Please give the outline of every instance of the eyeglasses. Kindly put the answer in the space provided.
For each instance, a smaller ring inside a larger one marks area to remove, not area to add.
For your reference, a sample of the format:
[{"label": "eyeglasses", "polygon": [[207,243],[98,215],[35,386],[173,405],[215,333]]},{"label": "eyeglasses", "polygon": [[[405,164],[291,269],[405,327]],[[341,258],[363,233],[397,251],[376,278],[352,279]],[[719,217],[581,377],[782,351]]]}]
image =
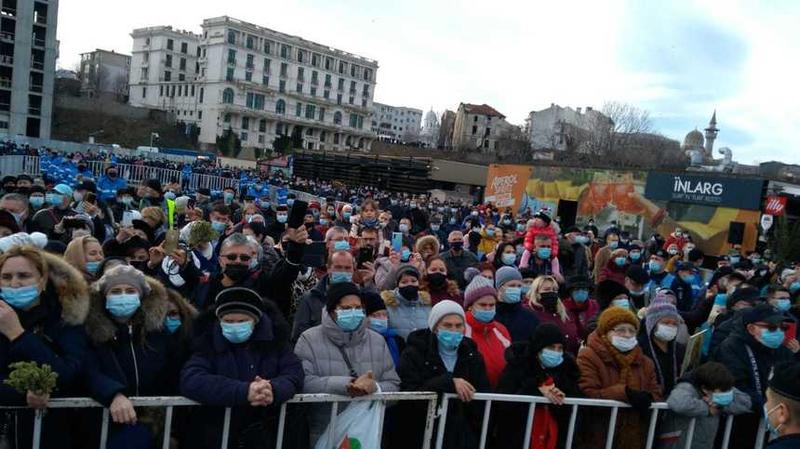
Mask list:
[{"label": "eyeglasses", "polygon": [[755,323],[757,327],[766,329],[770,331],[770,332],[774,332],[778,330],[786,331],[790,327],[786,324],[769,324]]},{"label": "eyeglasses", "polygon": [[624,334],[633,335],[637,334],[635,328],[629,327],[619,327],[612,329],[612,333],[619,335],[626,335]]},{"label": "eyeglasses", "polygon": [[235,261],[239,260],[243,262],[249,262],[252,258],[253,257],[249,255],[239,254],[229,254],[227,255],[222,255],[225,259],[231,262],[235,262]]}]

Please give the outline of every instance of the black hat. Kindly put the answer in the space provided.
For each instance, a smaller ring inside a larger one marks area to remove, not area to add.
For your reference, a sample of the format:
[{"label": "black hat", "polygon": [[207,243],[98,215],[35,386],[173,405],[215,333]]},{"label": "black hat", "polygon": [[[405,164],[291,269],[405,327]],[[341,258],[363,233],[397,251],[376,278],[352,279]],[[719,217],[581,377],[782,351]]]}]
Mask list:
[{"label": "black hat", "polygon": [[727,301],[726,307],[730,309],[738,302],[743,301],[753,304],[760,300],[760,295],[759,290],[754,287],[746,286],[742,286],[735,289],[733,293],[728,296]]},{"label": "black hat", "polygon": [[13,214],[9,212],[4,210],[0,210],[0,226],[8,228],[12,234],[20,232],[20,229]]},{"label": "black hat", "polygon": [[362,296],[365,307],[365,314],[368,315],[381,310],[386,310],[385,304],[383,300],[379,294],[372,292],[364,292]]},{"label": "black hat", "polygon": [[27,180],[28,181],[33,182],[33,178],[30,176],[26,174],[21,174],[17,176],[17,181],[23,180]]},{"label": "black hat", "polygon": [[111,170],[118,170],[118,167],[116,165],[112,164],[105,168],[104,172],[107,173]]},{"label": "black hat", "polygon": [[626,272],[626,277],[630,278],[635,283],[643,285],[648,283],[650,279],[649,274],[639,265],[631,265]]},{"label": "black hat", "polygon": [[2,179],[2,184],[4,185],[7,183],[16,183],[17,179],[15,176],[9,176],[4,176]]},{"label": "black hat", "polygon": [[746,271],[754,269],[754,267],[752,263],[749,259],[742,259],[741,261],[734,264],[733,267],[734,270],[742,270]]},{"label": "black hat", "polygon": [[215,313],[218,318],[222,318],[225,314],[232,313],[243,313],[252,316],[258,323],[262,314],[263,300],[256,292],[250,289],[242,287],[232,287],[223,290],[215,297]]},{"label": "black hat", "polygon": [[789,362],[782,362],[775,365],[768,383],[769,388],[781,396],[796,401],[800,401],[800,362],[794,361]]},{"label": "black hat", "polygon": [[138,219],[134,219],[132,222],[132,226],[134,229],[144,231],[147,236],[149,241],[153,243],[154,237],[154,232],[148,223],[143,220]]},{"label": "black hat", "polygon": [[[773,325],[779,325],[788,319],[780,312],[770,305],[766,304],[760,304],[744,312],[743,319],[743,324],[746,325],[758,322],[764,322]],[[738,288],[734,294],[738,292]]]},{"label": "black hat", "polygon": [[696,262],[704,258],[704,253],[698,248],[694,248],[688,252],[688,260],[691,262]]},{"label": "black hat", "polygon": [[606,309],[608,306],[615,297],[621,294],[628,294],[628,290],[621,284],[615,281],[608,279],[598,283],[595,293],[596,297],[601,309]]},{"label": "black hat", "polygon": [[542,220],[548,225],[551,223],[551,217],[544,212],[542,211],[541,211],[534,215],[534,218],[538,218]]},{"label": "black hat", "polygon": [[545,323],[537,326],[530,340],[532,355],[535,355],[544,348],[556,344],[565,344],[565,337],[563,332],[555,324],[549,323]]},{"label": "black hat", "polygon": [[283,204],[276,207],[276,212],[287,212],[288,210],[288,206]]},{"label": "black hat", "polygon": [[676,271],[694,271],[695,267],[693,263],[687,262],[679,262],[676,267]]},{"label": "black hat", "polygon": [[197,194],[198,193],[205,196],[211,196],[211,194],[210,189],[206,188],[200,188],[197,190]]},{"label": "black hat", "polygon": [[76,192],[78,190],[84,190],[96,193],[97,191],[96,186],[94,182],[88,180],[84,180],[84,181],[78,184],[75,188]]},{"label": "black hat", "polygon": [[341,299],[349,295],[354,295],[361,298],[361,291],[356,284],[349,282],[341,282],[343,283],[330,284],[327,290],[326,299],[326,310],[330,312],[336,309]]},{"label": "black hat", "polygon": [[147,187],[152,189],[160,194],[162,194],[163,193],[162,186],[159,180],[157,179],[148,179],[145,184],[146,186]]},{"label": "black hat", "polygon": [[592,289],[592,283],[590,279],[586,276],[580,275],[569,276],[566,283],[567,291],[571,291],[577,289]]},{"label": "black hat", "polygon": [[656,256],[665,260],[669,260],[671,256],[663,249],[658,249],[658,250],[651,254],[652,255]]},{"label": "black hat", "polygon": [[44,248],[44,251],[51,254],[59,255],[63,255],[66,250],[67,245],[63,242],[59,240],[48,240],[48,241]]}]

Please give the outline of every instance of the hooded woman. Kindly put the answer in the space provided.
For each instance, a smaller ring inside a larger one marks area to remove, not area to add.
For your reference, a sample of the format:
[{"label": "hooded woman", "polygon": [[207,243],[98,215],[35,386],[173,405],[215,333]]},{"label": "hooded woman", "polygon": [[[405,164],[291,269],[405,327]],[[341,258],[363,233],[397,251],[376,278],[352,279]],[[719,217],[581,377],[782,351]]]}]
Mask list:
[{"label": "hooded woman", "polygon": [[181,371],[181,394],[205,405],[216,406],[200,410],[190,421],[191,428],[183,442],[187,447],[216,448],[220,446],[223,426],[224,407],[232,407],[228,447],[256,448],[271,447],[275,445],[280,405],[301,391],[304,376],[301,364],[289,345],[289,327],[275,306],[264,301],[255,291],[240,287],[223,289],[215,298],[213,312],[209,311],[201,321],[211,321],[201,329],[202,335],[195,341],[193,355]]},{"label": "hooded woman", "polygon": [[646,312],[644,326],[641,327],[638,337],[639,344],[645,355],[654,362],[659,383],[665,396],[668,396],[678,380],[680,369],[682,365],[686,347],[676,341],[682,321],[674,304],[664,295],[657,295],[656,299],[651,303]]},{"label": "hooded woman", "polygon": [[381,297],[386,305],[392,329],[402,338],[406,338],[413,331],[425,328],[431,308],[431,299],[428,293],[419,291],[419,284],[420,272],[414,267],[410,265],[400,266],[396,273],[396,281],[397,289],[381,291]]},{"label": "hooded woman", "polygon": [[[577,360],[581,375],[579,384],[584,395],[589,398],[615,400],[629,403],[634,409],[620,409],[614,433],[614,449],[640,449],[645,447],[649,409],[652,402],[661,400],[662,394],[657,378],[654,364],[643,352],[637,343],[636,335],[639,328],[639,320],[630,310],[620,307],[609,307],[599,317],[596,330],[589,336],[587,345],[579,354]],[[584,421],[587,427],[582,433],[588,437],[584,447],[589,448],[597,447],[597,441],[605,441],[608,422],[605,416],[594,415],[594,419]]]},{"label": "hooded woman", "polygon": [[67,246],[64,256],[64,260],[72,266],[77,268],[83,275],[87,282],[92,282],[97,279],[100,266],[104,258],[103,250],[99,241],[95,238],[91,236],[84,236],[73,239]]},{"label": "hooded woman", "polygon": [[463,298],[457,283],[458,282],[448,279],[447,265],[440,256],[434,256],[427,261],[425,273],[420,282],[420,291],[430,294],[432,306],[443,300],[448,299],[458,303],[463,303]]},{"label": "hooded woman", "polygon": [[602,269],[597,279],[597,282],[601,282],[605,280],[611,280],[619,283],[624,284],[625,275],[630,264],[628,257],[628,250],[621,248],[619,248],[612,251],[609,259],[606,264]]},{"label": "hooded woman", "polygon": [[[2,382],[9,377],[11,363],[32,361],[41,365],[48,364],[58,376],[54,396],[80,396],[81,375],[88,348],[83,325],[89,310],[88,286],[80,273],[59,258],[29,246],[16,246],[0,255],[0,353],[0,403],[7,405],[27,405],[34,408],[45,408],[50,397],[29,391],[24,395]],[[16,436],[19,448],[29,446],[32,433],[33,413],[26,410],[11,414],[0,414],[0,428],[9,425],[10,437]],[[65,428],[70,421],[59,411],[53,409],[44,422],[42,447],[65,447],[69,433]]]},{"label": "hooded woman", "polygon": [[[553,405],[537,405],[534,416],[531,439],[534,448],[556,448],[558,441],[565,441],[568,421],[570,417],[569,408],[559,407],[565,397],[576,397],[581,396],[578,384],[579,372],[574,357],[564,351],[565,338],[557,326],[547,323],[538,327],[529,341],[514,343],[506,352],[507,365],[500,378],[496,393],[518,395],[539,396],[547,398]],[[516,448],[522,446],[525,434],[528,404],[514,404],[498,409],[498,414],[505,418],[498,421],[496,436],[500,439],[496,447]]]}]

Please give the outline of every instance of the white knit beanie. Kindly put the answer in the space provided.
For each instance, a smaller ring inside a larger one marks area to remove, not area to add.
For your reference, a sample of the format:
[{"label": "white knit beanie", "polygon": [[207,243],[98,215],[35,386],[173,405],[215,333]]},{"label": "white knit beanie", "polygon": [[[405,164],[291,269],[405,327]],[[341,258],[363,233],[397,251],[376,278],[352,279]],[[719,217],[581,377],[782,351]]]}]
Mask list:
[{"label": "white knit beanie", "polygon": [[453,315],[451,314],[459,315],[465,321],[465,315],[463,307],[456,302],[449,300],[443,300],[435,305],[431,310],[428,319],[428,326],[431,331],[435,331],[437,325],[441,319],[448,315]]}]

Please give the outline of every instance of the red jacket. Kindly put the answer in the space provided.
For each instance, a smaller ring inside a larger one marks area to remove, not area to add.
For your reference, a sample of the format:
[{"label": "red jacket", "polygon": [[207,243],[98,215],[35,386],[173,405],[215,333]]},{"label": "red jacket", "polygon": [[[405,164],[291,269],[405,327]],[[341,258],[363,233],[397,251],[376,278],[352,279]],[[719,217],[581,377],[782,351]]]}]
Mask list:
[{"label": "red jacket", "polygon": [[607,263],[605,267],[603,267],[597,280],[598,283],[604,280],[611,280],[616,282],[624,286],[624,280],[626,276],[626,273],[629,267],[629,264],[624,265],[623,267],[619,267],[614,261],[613,256]]},{"label": "red jacket", "polygon": [[561,317],[558,313],[552,313],[546,310],[542,306],[530,305],[526,303],[525,305],[529,307],[533,312],[539,321],[539,325],[546,323],[551,323],[557,326],[561,331],[565,338],[564,350],[576,357],[580,346],[580,340],[576,323],[567,313],[567,321],[563,321]]},{"label": "red jacket", "polygon": [[478,350],[482,356],[486,367],[487,375],[489,381],[492,389],[496,388],[500,376],[506,365],[505,350],[510,346],[512,341],[509,333],[503,324],[495,321],[488,323],[483,323],[476,320],[470,311],[466,313],[467,329],[465,335],[473,340],[477,344]]},{"label": "red jacket", "polygon": [[559,240],[554,228],[550,225],[549,225],[542,228],[530,227],[525,235],[524,246],[527,250],[533,252],[534,250],[534,242],[537,235],[546,235],[551,239],[552,257],[556,257],[558,255],[559,247]]},{"label": "red jacket", "polygon": [[601,308],[595,299],[588,299],[582,303],[578,303],[571,298],[567,298],[562,301],[567,311],[568,316],[575,322],[579,337],[583,342],[587,339],[590,332],[587,328],[590,321],[598,315]]}]

